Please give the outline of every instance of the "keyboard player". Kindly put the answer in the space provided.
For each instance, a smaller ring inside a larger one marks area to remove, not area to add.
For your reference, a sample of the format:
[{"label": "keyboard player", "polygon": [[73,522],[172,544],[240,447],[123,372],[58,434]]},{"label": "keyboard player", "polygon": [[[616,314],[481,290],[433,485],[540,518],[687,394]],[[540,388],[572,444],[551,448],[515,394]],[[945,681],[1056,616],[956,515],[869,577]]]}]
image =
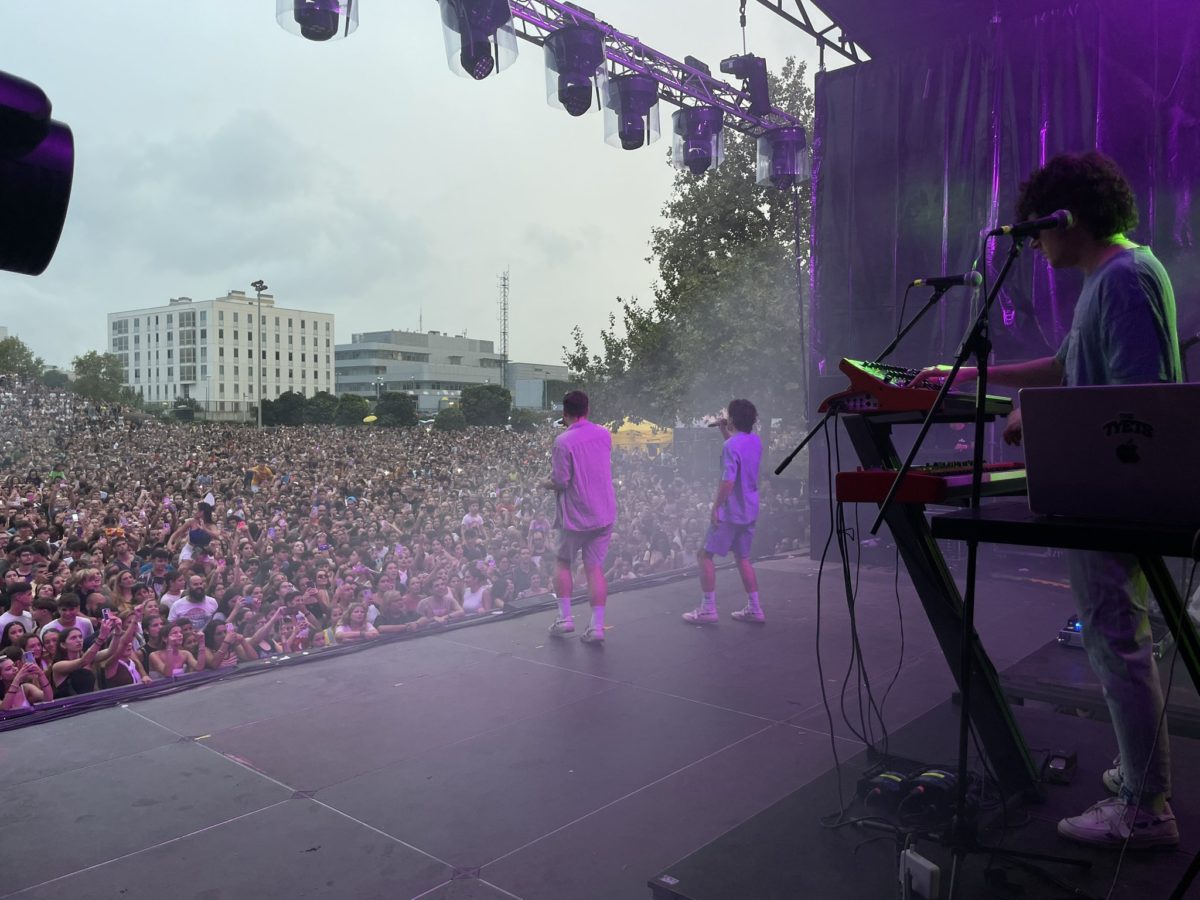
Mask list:
[{"label": "keyboard player", "polygon": [[[1065,209],[1072,213],[1075,224],[1063,230],[1042,231],[1033,243],[1054,269],[1077,269],[1085,276],[1070,329],[1055,356],[988,368],[989,382],[1014,388],[1166,382],[1181,380],[1174,295],[1169,276],[1150,250],[1125,237],[1139,222],[1133,190],[1115,163],[1098,152],[1054,157],[1023,184],[1016,211],[1019,222]],[[1102,684],[1115,732],[1119,755],[1114,767],[1103,774],[1103,783],[1114,795],[1057,824],[1060,835],[1086,844],[1114,848],[1178,844],[1178,826],[1169,804],[1170,774],[1162,692],[1153,658],[1147,610],[1147,583],[1134,556],[1074,550],[1069,555],[1072,588],[1082,622],[1085,650]],[[1010,415],[1003,435],[1008,443],[1021,443],[1020,409]],[[922,370],[912,384],[943,378],[943,368]],[[957,381],[977,379],[977,370],[964,366]]]}]

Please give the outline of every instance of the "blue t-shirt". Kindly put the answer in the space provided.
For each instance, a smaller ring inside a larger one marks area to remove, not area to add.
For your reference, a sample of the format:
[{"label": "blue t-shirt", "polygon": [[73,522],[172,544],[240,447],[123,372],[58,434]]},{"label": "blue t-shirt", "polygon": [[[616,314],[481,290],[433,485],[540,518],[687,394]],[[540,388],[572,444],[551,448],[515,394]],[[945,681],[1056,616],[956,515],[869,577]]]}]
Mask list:
[{"label": "blue t-shirt", "polygon": [[1167,273],[1147,246],[1122,250],[1086,278],[1074,311],[1072,326],[1055,357],[1064,368],[1064,383],[1069,386],[1155,383],[1182,380],[1173,290]]},{"label": "blue t-shirt", "polygon": [[722,480],[733,482],[733,488],[723,507],[718,512],[719,521],[737,524],[750,524],[756,521],[759,509],[758,480],[762,448],[760,439],[756,434],[739,431],[730,436],[724,443],[721,460]]}]

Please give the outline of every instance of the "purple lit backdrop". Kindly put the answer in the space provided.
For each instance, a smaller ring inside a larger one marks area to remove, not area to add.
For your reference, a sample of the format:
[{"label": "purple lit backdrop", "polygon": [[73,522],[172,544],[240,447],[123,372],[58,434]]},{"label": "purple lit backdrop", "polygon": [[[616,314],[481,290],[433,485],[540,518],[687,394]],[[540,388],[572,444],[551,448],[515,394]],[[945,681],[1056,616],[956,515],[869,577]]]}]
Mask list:
[{"label": "purple lit backdrop", "polygon": [[[1193,199],[1200,176],[1200,17],[1192,0],[1152,0],[1137,4],[1113,0],[1104,4],[1076,3],[1020,21],[978,21],[977,30],[907,53],[876,53],[873,62],[821,75],[817,80],[814,170],[812,360],[831,376],[841,356],[869,358],[895,333],[902,286],[915,277],[967,270],[977,254],[981,230],[1011,220],[1019,183],[1040,161],[1059,152],[1098,148],[1118,160],[1137,190],[1142,223],[1132,237],[1153,247],[1171,273],[1177,294],[1181,339],[1200,329],[1200,256],[1194,243],[1200,214]],[[1068,329],[1080,279],[1076,273],[1055,273],[1028,251],[1013,270],[995,316],[993,337],[1000,362],[1050,354]],[[913,366],[950,360],[968,323],[967,292],[956,288],[895,353],[892,361]],[[1009,243],[996,241],[988,277],[995,276]],[[842,380],[814,378],[814,401]],[[907,316],[925,300],[926,289],[913,290]],[[1193,352],[1193,378],[1200,367]]]}]

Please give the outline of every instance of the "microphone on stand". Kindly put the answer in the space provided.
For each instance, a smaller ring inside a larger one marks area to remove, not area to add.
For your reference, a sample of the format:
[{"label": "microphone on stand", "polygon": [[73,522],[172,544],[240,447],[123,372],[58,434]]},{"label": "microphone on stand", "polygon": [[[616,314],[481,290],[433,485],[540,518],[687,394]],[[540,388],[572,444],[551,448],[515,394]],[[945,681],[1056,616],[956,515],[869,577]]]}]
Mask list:
[{"label": "microphone on stand", "polygon": [[943,289],[956,286],[964,286],[976,288],[982,284],[982,275],[977,271],[972,270],[966,273],[955,275],[934,276],[915,279],[910,283],[909,287],[927,286]]},{"label": "microphone on stand", "polygon": [[988,232],[988,237],[995,236],[1010,235],[1015,238],[1031,236],[1045,230],[1061,230],[1069,228],[1074,224],[1074,218],[1071,212],[1061,208],[1048,216],[1012,225],[1000,226]]}]

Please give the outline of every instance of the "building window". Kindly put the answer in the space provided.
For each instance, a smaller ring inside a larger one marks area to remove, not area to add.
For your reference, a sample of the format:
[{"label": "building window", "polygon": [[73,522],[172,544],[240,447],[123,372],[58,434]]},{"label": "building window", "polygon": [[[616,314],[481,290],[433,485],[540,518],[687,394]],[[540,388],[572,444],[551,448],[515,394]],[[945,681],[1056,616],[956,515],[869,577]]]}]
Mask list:
[{"label": "building window", "polygon": [[200,379],[207,379],[207,365],[200,365]]},{"label": "building window", "polygon": [[233,313],[233,322],[236,323],[239,321],[239,314],[236,310]]},{"label": "building window", "polygon": [[207,339],[207,332],[206,328],[201,328],[199,336],[203,340]]},{"label": "building window", "polygon": [[[239,339],[239,331],[235,329],[233,332],[233,340],[235,341]],[[236,317],[236,312],[235,315]]]},{"label": "building window", "polygon": [[166,317],[166,324],[171,325],[173,321],[173,314],[167,314]]},{"label": "building window", "polygon": [[224,310],[218,310],[218,321],[222,323],[224,322]]},{"label": "building window", "polygon": [[202,324],[206,324],[207,318],[207,311],[199,311],[199,322]]},{"label": "building window", "polygon": [[167,378],[169,379],[173,378],[173,367],[168,365],[167,370]]},{"label": "building window", "polygon": [[300,325],[300,326],[302,330],[304,329],[306,324],[305,320],[302,319]]},{"label": "building window", "polygon": [[222,346],[218,346],[218,358],[224,358],[225,352],[225,348]]}]

